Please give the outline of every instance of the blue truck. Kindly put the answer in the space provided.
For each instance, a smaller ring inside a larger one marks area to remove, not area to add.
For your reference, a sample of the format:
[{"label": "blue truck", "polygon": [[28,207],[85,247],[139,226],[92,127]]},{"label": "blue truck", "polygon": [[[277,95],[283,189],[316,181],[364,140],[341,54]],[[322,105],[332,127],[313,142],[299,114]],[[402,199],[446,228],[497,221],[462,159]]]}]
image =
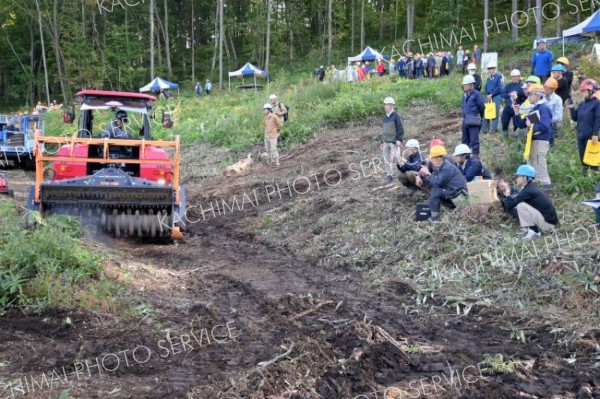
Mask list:
[{"label": "blue truck", "polygon": [[35,169],[34,140],[35,134],[44,135],[44,119],[43,115],[37,115],[27,114],[25,115],[0,115],[0,168],[5,168],[10,166],[19,167],[29,170]]}]

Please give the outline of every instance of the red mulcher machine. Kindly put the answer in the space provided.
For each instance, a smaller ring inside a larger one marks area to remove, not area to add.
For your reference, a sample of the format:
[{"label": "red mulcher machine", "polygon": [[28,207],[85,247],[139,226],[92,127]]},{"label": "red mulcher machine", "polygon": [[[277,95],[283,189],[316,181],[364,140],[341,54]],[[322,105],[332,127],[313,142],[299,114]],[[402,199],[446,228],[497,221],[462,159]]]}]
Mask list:
[{"label": "red mulcher machine", "polygon": [[[84,224],[97,225],[116,237],[157,237],[181,239],[185,228],[185,193],[179,182],[180,143],[178,135],[174,140],[152,140],[150,132],[151,114],[156,98],[147,94],[92,90],[85,90],[77,93],[77,102],[80,106],[79,129],[73,137],[35,137],[36,181],[30,191],[27,208],[31,211],[39,211],[43,217],[51,213],[75,215],[81,218]],[[140,117],[140,138],[112,138],[94,126],[94,115],[100,110],[129,113]],[[42,150],[44,142],[61,145],[54,155]],[[173,120],[166,120],[163,113],[163,126],[170,127]],[[44,162],[51,162],[51,169],[44,171]],[[69,114],[64,120],[71,123],[74,116]]]}]

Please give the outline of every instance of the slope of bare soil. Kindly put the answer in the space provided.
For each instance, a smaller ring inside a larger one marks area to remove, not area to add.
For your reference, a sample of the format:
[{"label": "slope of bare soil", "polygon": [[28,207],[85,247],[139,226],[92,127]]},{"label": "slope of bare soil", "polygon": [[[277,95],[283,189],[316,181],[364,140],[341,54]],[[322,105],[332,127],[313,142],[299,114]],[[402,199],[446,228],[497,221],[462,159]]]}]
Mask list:
[{"label": "slope of bare soil", "polygon": [[[434,298],[422,306],[414,306],[419,289],[408,275],[385,278],[373,274],[388,254],[377,253],[367,260],[351,261],[357,249],[370,245],[377,239],[368,231],[353,231],[345,243],[334,240],[350,229],[347,221],[332,215],[343,213],[355,219],[381,217],[396,232],[382,239],[397,240],[396,248],[410,263],[410,229],[430,229],[412,222],[415,201],[403,188],[377,190],[384,175],[374,160],[379,157],[377,145],[378,120],[365,125],[324,132],[313,142],[284,153],[280,169],[257,163],[247,175],[237,177],[207,176],[201,171],[186,180],[190,223],[188,238],[180,244],[164,245],[106,238],[98,247],[113,259],[105,273],[131,288],[125,294],[144,315],[131,318],[113,314],[58,309],[30,316],[17,309],[0,318],[0,397],[55,398],[67,388],[71,398],[414,398],[600,398],[600,333],[597,329],[586,334],[576,345],[562,346],[546,328],[532,327],[525,343],[507,338],[506,324],[521,322],[516,314],[491,306],[476,306],[466,317],[443,305],[444,299]],[[428,121],[424,115],[406,118],[424,129],[408,133],[425,141],[436,135],[456,145],[458,122],[456,114],[447,114],[442,122]],[[513,372],[501,373],[482,363],[485,354],[503,354],[505,360],[518,359],[521,363]],[[7,173],[19,184],[28,177],[11,170]]]}]

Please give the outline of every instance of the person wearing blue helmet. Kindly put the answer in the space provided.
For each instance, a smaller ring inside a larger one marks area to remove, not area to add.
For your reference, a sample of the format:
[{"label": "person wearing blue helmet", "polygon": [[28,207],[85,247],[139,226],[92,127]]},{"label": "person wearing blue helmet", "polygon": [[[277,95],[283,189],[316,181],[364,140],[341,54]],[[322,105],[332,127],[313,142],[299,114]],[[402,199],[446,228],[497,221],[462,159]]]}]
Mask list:
[{"label": "person wearing blue helmet", "polygon": [[532,239],[541,236],[542,232],[553,232],[558,224],[558,216],[555,208],[551,200],[540,190],[537,187],[533,181],[536,176],[535,170],[532,166],[524,164],[518,167],[515,174],[517,177],[516,183],[520,190],[514,194],[509,184],[502,178],[498,184],[498,196],[505,210],[512,216],[519,220],[520,225],[523,230],[525,239]]},{"label": "person wearing blue helmet", "polygon": [[558,87],[554,92],[562,99],[563,105],[567,99],[571,98],[570,90],[570,86],[565,76],[566,70],[565,66],[561,64],[556,64],[551,69],[551,77],[555,79],[558,83]]}]

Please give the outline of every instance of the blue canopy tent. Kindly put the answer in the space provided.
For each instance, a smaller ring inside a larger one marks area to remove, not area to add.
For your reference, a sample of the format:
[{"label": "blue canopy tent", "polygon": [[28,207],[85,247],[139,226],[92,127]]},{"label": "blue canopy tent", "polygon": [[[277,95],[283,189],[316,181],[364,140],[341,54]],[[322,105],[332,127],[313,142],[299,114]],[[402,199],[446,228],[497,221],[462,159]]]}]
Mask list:
[{"label": "blue canopy tent", "polygon": [[359,61],[373,61],[377,59],[385,59],[390,57],[385,57],[379,52],[373,49],[369,46],[367,46],[361,53],[357,55],[352,57],[348,57],[348,64]]},{"label": "blue canopy tent", "polygon": [[151,92],[160,91],[168,89],[177,89],[179,94],[179,85],[175,83],[165,80],[159,77],[154,78],[151,82],[138,90],[141,92]]},{"label": "blue canopy tent", "polygon": [[573,27],[569,29],[563,31],[562,35],[563,39],[563,56],[564,54],[564,38],[574,36],[593,37],[597,37],[600,32],[600,10],[598,10],[585,20]]},{"label": "blue canopy tent", "polygon": [[260,69],[256,67],[248,62],[241,68],[235,71],[228,73],[229,77],[229,90],[231,90],[231,77],[242,77],[243,83],[245,78],[253,77],[254,81],[254,88],[257,89],[256,78],[257,76],[267,78],[269,78],[268,72]]}]

